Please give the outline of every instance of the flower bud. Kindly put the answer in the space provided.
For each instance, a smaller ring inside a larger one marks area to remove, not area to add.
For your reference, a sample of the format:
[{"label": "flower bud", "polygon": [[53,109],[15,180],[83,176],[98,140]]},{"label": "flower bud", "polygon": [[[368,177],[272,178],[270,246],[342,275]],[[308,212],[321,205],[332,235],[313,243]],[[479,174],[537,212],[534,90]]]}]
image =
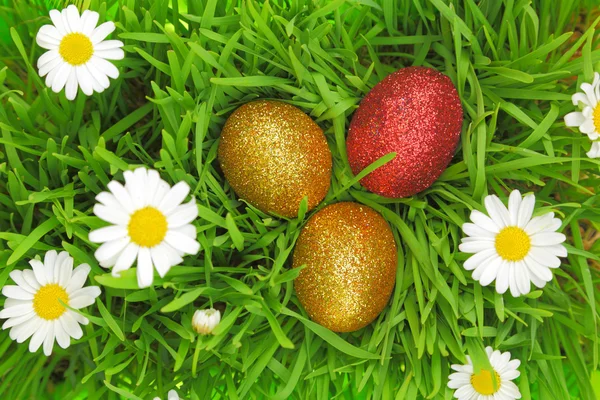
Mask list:
[{"label": "flower bud", "polygon": [[221,319],[221,315],[219,311],[213,308],[205,310],[196,310],[192,319],[192,326],[196,332],[202,335],[206,335],[211,334],[215,328],[219,323]]}]

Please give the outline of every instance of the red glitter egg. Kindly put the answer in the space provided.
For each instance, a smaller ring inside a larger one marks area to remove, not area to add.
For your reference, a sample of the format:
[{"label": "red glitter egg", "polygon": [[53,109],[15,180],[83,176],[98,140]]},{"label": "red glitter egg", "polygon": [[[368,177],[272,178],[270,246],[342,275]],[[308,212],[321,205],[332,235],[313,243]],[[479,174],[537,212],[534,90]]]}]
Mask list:
[{"label": "red glitter egg", "polygon": [[449,78],[436,70],[424,67],[407,67],[392,73],[379,83],[367,94],[354,114],[349,130],[347,141],[347,150],[349,162],[353,173],[357,174],[376,160],[389,153],[396,152],[396,157],[361,180],[361,184],[370,191],[386,197],[398,198],[411,196],[430,187],[446,168],[452,158],[460,137],[463,115],[461,103],[455,87]]}]

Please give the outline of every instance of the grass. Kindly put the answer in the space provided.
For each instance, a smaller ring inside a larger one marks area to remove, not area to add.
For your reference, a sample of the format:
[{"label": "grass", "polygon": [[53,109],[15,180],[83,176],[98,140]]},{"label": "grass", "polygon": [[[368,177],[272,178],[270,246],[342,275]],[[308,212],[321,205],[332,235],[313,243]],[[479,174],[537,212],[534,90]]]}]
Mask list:
[{"label": "grass", "polygon": [[[320,0],[272,1],[80,0],[75,3],[117,23],[114,35],[125,42],[127,59],[116,63],[122,73],[107,92],[70,103],[43,86],[33,66],[43,51],[33,41],[51,6],[65,6],[65,1],[0,0],[0,148],[0,286],[7,284],[9,271],[26,266],[26,260],[53,248],[68,250],[78,263],[90,263],[92,279],[104,289],[97,305],[87,308],[92,323],[84,329],[84,337],[66,351],[57,347],[49,359],[9,340],[7,331],[0,332],[0,397],[7,399],[148,399],[174,388],[186,399],[226,398],[321,399],[451,399],[451,392],[446,386],[449,367],[470,353],[480,365],[482,347],[489,344],[522,360],[518,382],[524,399],[595,399],[592,382],[597,389],[600,243],[597,232],[600,225],[599,161],[586,158],[590,144],[585,136],[565,128],[562,116],[573,109],[569,97],[600,68],[599,14],[594,1],[440,0]],[[332,186],[324,204],[351,199],[373,207],[387,218],[399,244],[397,283],[388,307],[373,324],[355,333],[337,335],[310,321],[294,296],[290,254],[306,215],[289,221],[265,215],[238,199],[221,175],[215,157],[221,127],[232,109],[255,98],[283,99],[304,109],[324,128],[334,159]],[[444,71],[456,85],[466,111],[462,140],[451,165],[430,189],[410,199],[389,200],[367,192],[354,182],[345,155],[345,135],[353,112],[368,89],[397,68],[422,64]],[[117,280],[96,264],[87,233],[102,224],[91,212],[95,195],[112,179],[141,164],[156,169],[170,182],[186,180],[198,199],[201,217],[196,223],[204,250],[143,291],[137,288],[133,269]],[[466,257],[457,250],[462,224],[488,193],[505,196],[513,188],[537,193],[537,213],[554,211],[564,222],[561,230],[568,235],[569,257],[544,289],[516,299],[477,285],[461,267]],[[215,337],[197,338],[190,325],[194,309],[213,305],[225,313]]]}]

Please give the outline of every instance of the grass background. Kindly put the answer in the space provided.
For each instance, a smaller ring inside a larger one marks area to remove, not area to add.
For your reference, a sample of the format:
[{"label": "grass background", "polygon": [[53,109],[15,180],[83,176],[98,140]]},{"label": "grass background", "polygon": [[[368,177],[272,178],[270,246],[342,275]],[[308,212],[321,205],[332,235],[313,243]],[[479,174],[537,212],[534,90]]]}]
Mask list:
[{"label": "grass background", "polygon": [[[600,161],[585,158],[591,144],[585,136],[565,128],[561,117],[573,109],[569,96],[600,67],[599,13],[596,0],[489,0],[315,0],[279,1],[163,0],[75,1],[80,9],[89,8],[118,24],[113,37],[125,41],[126,59],[116,63],[122,74],[105,93],[71,102],[45,88],[34,67],[42,51],[33,41],[39,26],[48,23],[47,9],[66,6],[67,1],[0,0],[0,286],[7,284],[10,270],[26,267],[26,260],[50,249],[66,249],[78,262],[92,265],[91,278],[101,285],[104,293],[88,311],[91,324],[84,329],[84,337],[65,351],[56,346],[52,357],[29,353],[26,346],[11,341],[6,331],[0,333],[0,398],[11,399],[147,399],[176,387],[183,398],[366,399],[451,399],[452,392],[446,386],[450,363],[464,362],[467,353],[484,366],[483,345],[490,345],[523,360],[518,381],[524,399],[595,399],[593,384],[598,388],[598,270],[600,258],[598,176]],[[331,189],[323,205],[351,199],[368,205],[385,215],[399,244],[397,283],[390,304],[373,324],[355,333],[337,335],[309,321],[294,295],[290,254],[307,214],[288,221],[267,216],[238,199],[224,180],[215,158],[220,130],[229,113],[239,105],[257,98],[283,99],[304,109],[324,128],[335,161]],[[350,172],[345,153],[345,134],[353,111],[371,87],[399,67],[421,64],[439,69],[453,80],[463,101],[465,117],[461,142],[451,165],[430,189],[410,199],[389,200],[364,191]],[[165,180],[189,182],[199,203],[198,239],[205,249],[147,289],[137,290],[134,269],[115,280],[95,262],[87,233],[102,224],[91,212],[95,197],[111,179],[122,179],[122,171],[142,165],[158,169]],[[473,208],[482,210],[482,197],[493,192],[503,197],[513,188],[537,194],[537,214],[553,211],[562,217],[570,254],[547,287],[516,299],[476,285],[461,266],[467,256],[457,252],[461,226]],[[189,323],[195,308],[213,305],[225,313],[215,337],[197,338]]]}]

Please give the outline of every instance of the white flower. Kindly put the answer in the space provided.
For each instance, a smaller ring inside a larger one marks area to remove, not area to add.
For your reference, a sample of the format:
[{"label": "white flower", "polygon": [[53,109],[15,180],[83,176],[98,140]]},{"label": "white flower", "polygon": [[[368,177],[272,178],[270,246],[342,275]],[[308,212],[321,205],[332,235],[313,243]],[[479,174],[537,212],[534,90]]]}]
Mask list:
[{"label": "white flower", "polygon": [[467,356],[468,365],[452,365],[451,368],[456,372],[449,375],[448,387],[457,390],[453,393],[455,398],[461,400],[509,400],[520,399],[521,395],[519,390],[512,380],[519,377],[520,373],[517,369],[520,365],[519,359],[511,360],[511,352],[506,352],[502,353],[497,350],[495,351],[489,346],[485,349],[493,371],[483,369],[475,375],[472,362],[469,356]]},{"label": "white flower", "polygon": [[[594,76],[593,84],[585,83],[581,84],[580,88],[584,93],[578,92],[572,96],[572,101],[574,106],[582,105],[584,110],[569,113],[563,118],[567,127],[578,127],[581,132],[588,135],[589,139],[594,141],[600,138],[600,74],[596,72]],[[600,144],[597,142],[592,142],[592,149],[586,154],[591,158],[596,158],[600,157]]]},{"label": "white flower", "polygon": [[29,262],[33,269],[17,270],[11,271],[10,276],[16,284],[3,287],[2,294],[7,297],[0,318],[7,319],[1,329],[10,329],[10,338],[21,344],[30,337],[29,350],[35,353],[43,343],[44,355],[50,356],[55,340],[64,350],[69,346],[71,337],[77,340],[84,335],[79,324],[88,325],[88,319],[62,305],[59,300],[75,309],[80,309],[91,305],[100,294],[100,288],[96,286],[83,287],[90,270],[88,264],[82,264],[73,270],[73,258],[66,252],[49,251],[45,254],[44,262],[34,259]]},{"label": "white flower", "polygon": [[85,95],[92,95],[94,91],[100,93],[110,86],[109,77],[115,79],[119,76],[119,70],[109,60],[119,60],[124,58],[123,43],[118,40],[104,40],[115,28],[115,24],[110,21],[96,27],[99,17],[97,12],[86,10],[80,16],[76,6],[70,5],[61,12],[57,10],[51,10],[49,14],[53,24],[45,25],[40,28],[36,37],[36,42],[40,47],[49,50],[40,57],[37,64],[41,78],[46,76],[45,83],[57,94],[66,86],[66,99],[74,100],[79,86]]},{"label": "white flower", "polygon": [[535,204],[535,196],[531,194],[522,199],[520,192],[515,189],[509,196],[508,210],[496,195],[486,196],[484,201],[489,217],[474,209],[469,217],[473,223],[464,223],[462,229],[469,237],[462,239],[459,250],[466,253],[476,253],[464,263],[465,270],[474,270],[472,277],[485,287],[495,280],[497,293],[505,293],[508,288],[514,297],[529,293],[530,289],[530,282],[542,289],[552,278],[551,268],[558,268],[561,263],[560,257],[567,257],[566,248],[562,245],[566,236],[555,231],[561,227],[561,222],[552,212],[532,218]]},{"label": "white flower", "polygon": [[153,265],[161,277],[165,276],[172,266],[182,263],[184,254],[196,254],[201,246],[196,240],[196,229],[191,223],[198,215],[198,209],[194,198],[186,204],[181,204],[191,190],[186,182],[179,182],[171,188],[168,183],[161,179],[157,171],[140,168],[124,172],[125,186],[116,181],[111,181],[108,185],[110,192],[101,192],[96,198],[99,203],[94,206],[94,212],[98,217],[112,225],[90,232],[89,240],[96,243],[103,243],[94,254],[102,267],[114,267],[111,274],[118,277],[122,271],[129,269],[137,258],[137,278],[139,287],[149,287],[153,281]]},{"label": "white flower", "polygon": [[221,315],[219,311],[213,308],[206,310],[196,310],[193,316],[192,321],[192,325],[195,331],[200,334],[205,335],[211,334],[215,328],[219,323],[221,319]]},{"label": "white flower", "polygon": [[592,142],[592,145],[590,151],[586,153],[589,158],[600,158],[600,141],[594,141],[596,142]]},{"label": "white flower", "polygon": [[[175,390],[171,390],[168,392],[168,396],[167,400],[178,400],[180,399],[176,391]],[[161,400],[160,397],[156,397],[152,400]]]}]

